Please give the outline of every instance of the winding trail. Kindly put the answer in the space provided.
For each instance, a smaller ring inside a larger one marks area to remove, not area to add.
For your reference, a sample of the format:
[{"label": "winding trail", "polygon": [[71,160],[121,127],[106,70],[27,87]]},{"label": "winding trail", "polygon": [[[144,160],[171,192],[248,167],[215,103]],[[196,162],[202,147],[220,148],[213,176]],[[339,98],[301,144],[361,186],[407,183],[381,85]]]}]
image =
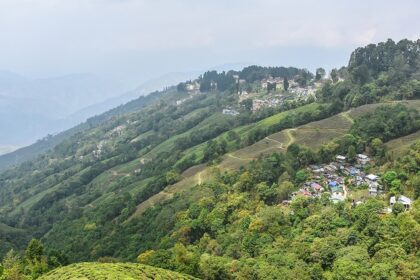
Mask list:
[{"label": "winding trail", "polygon": [[284,143],[281,142],[277,140],[273,139],[269,137],[265,137],[265,139],[279,144],[279,146],[277,148],[284,150],[286,150],[285,146],[284,148]]},{"label": "winding trail", "polygon": [[341,116],[345,119],[349,121],[349,122],[353,124],[354,122],[353,118],[351,118],[351,115],[350,117],[349,112],[351,112],[351,110],[348,111],[340,113],[340,117]]},{"label": "winding trail", "polygon": [[343,184],[343,194],[344,198],[347,198],[348,192],[345,184]]},{"label": "winding trail", "polygon": [[286,147],[287,147],[294,143],[295,142],[295,138],[292,134],[291,131],[296,131],[296,130],[294,127],[293,129],[289,129],[285,130],[286,135],[289,137],[289,141],[286,145]]},{"label": "winding trail", "polygon": [[229,153],[225,155],[227,155],[227,156],[235,159],[243,161],[247,161],[249,159],[240,158],[236,156],[232,155],[234,154]]},{"label": "winding trail", "polygon": [[264,138],[267,140],[269,140],[277,143],[281,145],[283,145],[283,143],[277,140],[267,137]]},{"label": "winding trail", "polygon": [[202,183],[202,179],[201,174],[204,172],[202,171],[197,174],[198,176],[198,185],[201,185]]}]

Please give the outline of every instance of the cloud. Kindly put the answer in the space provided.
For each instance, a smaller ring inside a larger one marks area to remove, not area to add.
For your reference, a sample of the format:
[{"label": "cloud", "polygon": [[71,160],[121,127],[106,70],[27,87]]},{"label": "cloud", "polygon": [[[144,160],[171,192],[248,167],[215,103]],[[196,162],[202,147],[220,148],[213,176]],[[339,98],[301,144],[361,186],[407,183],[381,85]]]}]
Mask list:
[{"label": "cloud", "polygon": [[[0,68],[35,74],[51,74],[57,72],[88,71],[102,71],[106,68],[116,72],[125,67],[133,69],[136,65],[130,65],[130,60],[135,61],[140,69],[143,63],[149,65],[149,60],[155,60],[158,65],[166,65],[159,54],[182,55],[182,60],[197,65],[187,54],[192,52],[199,53],[204,52],[207,56],[202,65],[210,60],[248,60],[249,53],[267,52],[280,48],[284,50],[308,47],[334,50],[338,49],[347,50],[358,46],[391,38],[398,39],[406,37],[413,39],[420,37],[420,3],[416,1],[366,1],[358,0],[349,2],[328,0],[318,1],[233,0],[229,1],[215,0],[176,0],[21,0],[0,0]],[[167,58],[168,64],[162,71],[175,68]],[[125,60],[124,64],[119,65],[118,56]]]}]

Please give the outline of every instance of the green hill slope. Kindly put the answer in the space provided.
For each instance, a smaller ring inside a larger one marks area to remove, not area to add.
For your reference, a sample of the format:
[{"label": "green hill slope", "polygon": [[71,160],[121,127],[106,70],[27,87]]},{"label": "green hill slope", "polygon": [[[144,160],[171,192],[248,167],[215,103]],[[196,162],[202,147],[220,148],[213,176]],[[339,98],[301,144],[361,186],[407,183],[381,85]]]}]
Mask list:
[{"label": "green hill slope", "polygon": [[392,140],[386,143],[389,152],[393,158],[397,158],[405,154],[411,145],[420,139],[420,131],[415,132],[415,133],[395,139]]},{"label": "green hill slope", "polygon": [[85,131],[106,121],[113,117],[120,115],[129,113],[138,110],[154,101],[160,97],[162,93],[155,93],[147,96],[142,96],[125,104],[110,110],[102,114],[90,118],[85,122],[67,130],[54,135],[50,135],[26,147],[21,148],[9,153],[0,156],[0,170],[6,169],[10,167],[32,159],[41,154],[46,152],[50,149],[54,148],[56,145],[78,133]]},{"label": "green hill slope", "polygon": [[74,279],[83,280],[115,280],[119,279],[124,280],[152,279],[171,280],[177,280],[198,279],[187,275],[167,270],[146,265],[127,263],[77,263],[64,267],[58,268],[39,278],[39,280],[76,280]]},{"label": "green hill slope", "polygon": [[[316,150],[334,139],[339,139],[349,133],[351,127],[354,119],[373,112],[377,108],[390,103],[378,103],[374,104],[364,105],[319,121],[315,121],[292,129],[287,129],[270,135],[252,145],[246,147],[226,154],[220,159],[220,163],[212,166],[198,165],[190,168],[182,173],[182,180],[173,185],[168,186],[160,192],[152,196],[137,206],[131,218],[137,217],[151,207],[170,199],[173,198],[176,193],[188,191],[197,184],[202,183],[204,177],[207,181],[211,176],[211,170],[215,168],[220,168],[220,170],[237,170],[262,156],[267,156],[273,153],[283,153],[287,151],[287,147],[293,143]],[[412,143],[419,139],[420,132],[418,132],[389,141],[386,145],[395,156],[401,155],[403,151],[408,149]],[[395,102],[420,111],[420,100],[412,100],[408,102]]]},{"label": "green hill slope", "polygon": [[[299,180],[294,181],[297,171],[309,164],[331,160],[337,152],[347,154],[350,145],[353,153],[368,153],[374,157],[380,149],[377,144],[373,150],[371,136],[380,137],[386,131],[386,141],[413,133],[419,128],[418,113],[407,108],[419,108],[418,65],[411,65],[404,77],[394,78],[393,65],[369,66],[369,80],[358,81],[357,70],[365,62],[357,58],[337,82],[326,80],[316,83],[305,70],[290,71],[281,67],[252,67],[226,73],[207,72],[187,87],[196,90],[187,90],[185,84],[158,94],[159,98],[139,108],[124,109],[103,117],[86,129],[66,138],[52,149],[36,158],[0,174],[0,223],[24,234],[21,240],[0,237],[0,241],[7,240],[8,247],[23,248],[22,241],[32,237],[42,239],[47,251],[58,250],[72,262],[93,261],[106,255],[132,262],[140,252],[159,247],[171,248],[176,239],[170,237],[178,220],[190,205],[211,194],[221,193],[237,179],[223,182],[224,171],[237,170],[263,155],[278,154],[273,157],[279,164],[268,182],[270,186],[290,179],[292,187],[296,188]],[[276,73],[278,78],[286,77],[308,84],[319,90],[303,98],[280,89],[273,94],[262,88],[261,81],[251,77],[267,78]],[[280,105],[252,111],[251,102],[238,94],[241,85],[233,76],[246,81],[244,88],[249,89],[253,98],[283,98]],[[350,132],[354,134],[348,142],[331,144],[323,155],[317,155],[319,148]],[[382,114],[374,114],[379,104],[388,102],[408,105],[383,110]],[[365,131],[377,129],[374,134],[358,135],[353,129],[356,124]],[[376,123],[372,128],[365,124],[372,120],[357,121],[366,114],[371,114]],[[202,236],[208,229],[193,229],[194,242]],[[249,184],[243,196],[253,195],[256,184]],[[224,226],[234,222],[215,215],[218,222]],[[230,115],[222,112],[228,107],[240,114]],[[213,180],[218,180],[219,191],[212,188]],[[383,116],[384,111],[393,114],[391,119]],[[398,94],[400,87],[404,87],[404,95]],[[395,101],[403,98],[411,98],[406,102]],[[387,127],[380,127],[380,123],[386,123]],[[386,158],[382,153],[378,160]],[[214,84],[221,86],[215,90]],[[285,174],[276,174],[280,170]]]}]

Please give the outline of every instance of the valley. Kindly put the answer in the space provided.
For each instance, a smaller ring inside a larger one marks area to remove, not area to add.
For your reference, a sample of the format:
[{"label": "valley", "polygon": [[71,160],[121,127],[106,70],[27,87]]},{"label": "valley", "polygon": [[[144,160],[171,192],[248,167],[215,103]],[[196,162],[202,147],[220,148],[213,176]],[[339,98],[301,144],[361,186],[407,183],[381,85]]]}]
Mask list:
[{"label": "valley", "polygon": [[[417,79],[419,72],[419,42],[405,40],[361,48],[352,53],[349,64],[330,77],[318,68],[316,75],[300,68],[250,66],[238,71],[218,72],[208,71],[196,78],[137,99],[94,117],[76,127],[12,154],[17,165],[12,167],[8,158],[0,177],[0,253],[7,260],[23,257],[23,261],[14,261],[35,279],[112,278],[161,277],[163,279],[274,279],[281,274],[286,280],[302,274],[302,279],[340,279],[356,270],[355,279],[377,278],[392,271],[401,279],[409,279],[416,274],[419,197],[419,179],[420,83]],[[393,57],[405,58],[405,76],[398,76],[394,70],[402,62]],[[377,62],[378,53],[387,57]]]}]

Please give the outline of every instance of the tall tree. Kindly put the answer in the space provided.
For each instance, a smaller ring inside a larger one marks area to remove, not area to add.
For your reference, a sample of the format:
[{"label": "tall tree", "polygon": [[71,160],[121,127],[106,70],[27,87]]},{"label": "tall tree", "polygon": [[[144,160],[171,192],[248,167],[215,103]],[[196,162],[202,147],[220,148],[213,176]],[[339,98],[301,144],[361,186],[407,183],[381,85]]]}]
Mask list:
[{"label": "tall tree", "polygon": [[339,77],[337,69],[336,70],[335,68],[331,70],[330,75],[331,79],[335,84],[338,80],[338,76]]},{"label": "tall tree", "polygon": [[288,90],[289,86],[288,78],[286,76],[283,81],[284,89],[286,92]]},{"label": "tall tree", "polygon": [[28,245],[26,250],[25,253],[25,259],[30,262],[40,261],[43,254],[44,249],[42,244],[41,243],[41,242],[36,239],[32,239]]},{"label": "tall tree", "polygon": [[322,79],[325,75],[326,73],[325,69],[321,68],[317,68],[319,69],[316,69],[316,74],[315,79],[318,81]]}]

